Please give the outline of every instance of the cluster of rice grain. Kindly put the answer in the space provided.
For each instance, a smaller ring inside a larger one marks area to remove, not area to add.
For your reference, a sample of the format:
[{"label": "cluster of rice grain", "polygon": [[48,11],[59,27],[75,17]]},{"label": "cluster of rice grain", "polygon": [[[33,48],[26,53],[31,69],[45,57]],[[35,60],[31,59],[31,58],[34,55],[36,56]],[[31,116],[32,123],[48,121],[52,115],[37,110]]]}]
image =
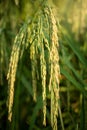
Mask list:
[{"label": "cluster of rice grain", "polygon": [[[56,130],[57,130],[57,123],[58,109],[59,91],[59,81],[60,71],[59,64],[58,45],[58,32],[56,22],[52,9],[46,5],[45,5],[39,9],[36,13],[30,25],[28,23],[25,29],[21,29],[21,30],[17,36],[13,47],[10,62],[9,69],[7,79],[8,77],[9,89],[8,107],[8,112],[9,116],[8,117],[10,121],[12,116],[12,111],[14,92],[14,85],[17,68],[18,63],[20,55],[21,52],[23,56],[24,49],[25,47],[29,47],[30,54],[32,79],[32,84],[34,96],[33,96],[35,101],[36,100],[37,92],[37,82],[40,77],[41,81],[42,92],[43,104],[43,113],[44,115],[43,124],[46,125],[46,90],[48,86],[51,97],[51,124],[53,129]],[[40,71],[39,69],[40,66]]]},{"label": "cluster of rice grain", "polygon": [[22,28],[17,36],[16,36],[12,50],[10,61],[9,68],[7,76],[9,88],[8,86],[8,99],[7,104],[8,102],[7,106],[8,104],[8,118],[10,122],[12,118],[12,111],[14,96],[14,85],[16,74],[18,63],[18,62],[21,57],[24,50],[24,46],[26,38],[26,30],[25,32],[26,28],[24,29]]},{"label": "cluster of rice grain", "polygon": [[56,130],[57,130],[57,124],[58,108],[59,92],[59,81],[60,73],[59,62],[58,47],[58,32],[56,22],[54,15],[52,11],[52,9],[48,8],[47,11],[48,17],[49,15],[50,33],[50,60],[49,58],[50,64],[50,80],[49,87],[49,91],[51,91],[51,121],[52,127]]}]

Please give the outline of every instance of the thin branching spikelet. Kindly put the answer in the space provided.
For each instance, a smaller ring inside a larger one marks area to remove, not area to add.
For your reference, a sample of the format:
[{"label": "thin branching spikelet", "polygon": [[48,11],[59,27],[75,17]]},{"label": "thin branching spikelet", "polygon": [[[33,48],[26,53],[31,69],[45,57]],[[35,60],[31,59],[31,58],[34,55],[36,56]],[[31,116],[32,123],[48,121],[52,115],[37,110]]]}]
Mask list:
[{"label": "thin branching spikelet", "polygon": [[25,30],[22,30],[22,28],[17,36],[16,36],[12,50],[10,61],[9,68],[7,76],[9,88],[8,89],[8,105],[7,103],[8,107],[8,118],[10,122],[12,118],[12,110],[14,95],[14,84],[16,75],[17,67],[19,59],[20,58],[21,58],[22,53],[23,53],[26,36],[26,34]]},{"label": "thin branching spikelet", "polygon": [[37,74],[36,71],[37,67],[36,69],[37,65],[36,54],[36,52],[33,42],[30,48],[30,55],[31,63],[32,67],[31,65],[32,69],[32,80],[33,92],[34,95],[33,98],[36,102],[36,94],[37,82],[37,77],[36,79]]},{"label": "thin branching spikelet", "polygon": [[49,87],[49,91],[51,91],[51,121],[52,127],[56,130],[57,130],[57,124],[58,108],[59,92],[59,81],[60,73],[59,62],[58,47],[58,33],[57,28],[56,21],[51,8],[46,8],[46,10],[45,10],[48,16],[50,24],[50,55],[49,59],[50,63],[50,76]]}]

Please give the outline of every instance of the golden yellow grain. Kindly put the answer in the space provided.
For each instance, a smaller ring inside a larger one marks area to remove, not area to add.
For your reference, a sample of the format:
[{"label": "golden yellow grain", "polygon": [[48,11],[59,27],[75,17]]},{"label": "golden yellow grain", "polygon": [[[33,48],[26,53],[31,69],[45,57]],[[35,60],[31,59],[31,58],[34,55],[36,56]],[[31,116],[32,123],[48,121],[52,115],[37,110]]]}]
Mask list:
[{"label": "golden yellow grain", "polygon": [[59,83],[60,71],[59,62],[58,47],[58,31],[55,18],[51,8],[48,8],[48,6],[45,10],[45,11],[48,15],[50,24],[50,60],[49,58],[50,62],[50,78],[49,85],[49,89],[51,92],[51,124],[54,130],[57,130],[57,124],[58,108],[59,92]]},{"label": "golden yellow grain", "polygon": [[42,90],[43,104],[43,111],[44,117],[43,124],[46,125],[46,63],[44,57],[44,52],[43,43],[42,46],[42,52],[40,56],[40,60],[41,64],[40,63],[41,68],[41,72],[42,86]]},{"label": "golden yellow grain", "polygon": [[[43,7],[39,9],[39,10],[35,15],[32,21],[31,26],[32,27],[27,26],[27,30],[26,31],[28,34],[27,39],[25,44],[25,40],[23,40],[25,36],[22,32],[17,36],[13,49],[11,56],[8,74],[9,90],[9,96],[8,101],[9,107],[8,111],[9,115],[9,120],[11,120],[12,115],[12,111],[14,92],[14,85],[17,67],[18,62],[19,58],[19,54],[23,55],[23,51],[20,51],[20,47],[23,50],[24,46],[26,46],[26,48],[30,45],[29,52],[30,50],[31,69],[32,68],[31,72],[32,74],[32,83],[34,96],[34,100],[36,100],[37,92],[37,82],[40,75],[41,81],[42,92],[43,106],[43,113],[44,115],[43,124],[46,125],[46,87],[49,87],[49,91],[51,94],[51,125],[53,129],[53,130],[57,130],[57,123],[58,109],[59,91],[59,85],[60,69],[59,65],[58,44],[58,31],[56,21],[53,12],[52,8],[51,8],[46,5],[46,6]],[[40,73],[39,71],[39,67],[40,65]],[[18,41],[18,46],[16,45],[17,43]],[[48,73],[49,75],[49,76],[47,75]],[[38,75],[39,72],[39,77]],[[39,66],[38,65],[39,62]]]},{"label": "golden yellow grain", "polygon": [[33,42],[30,48],[30,55],[31,63],[32,73],[31,71],[32,75],[32,80],[33,92],[34,96],[33,97],[34,101],[36,101],[36,97],[37,93],[36,95],[37,91],[36,93],[37,85],[36,71],[37,62],[36,57],[35,46]]},{"label": "golden yellow grain", "polygon": [[[9,68],[7,76],[8,82],[8,87],[9,85],[8,90],[8,102],[7,100],[8,106],[8,120],[11,121],[12,119],[12,111],[14,96],[14,86],[16,74],[18,63],[19,59],[20,55],[19,57],[21,46],[24,45],[24,39],[23,41],[24,35],[22,32],[21,35],[17,35],[15,39],[14,44],[12,50],[10,61]],[[20,43],[19,41],[20,39]]]}]

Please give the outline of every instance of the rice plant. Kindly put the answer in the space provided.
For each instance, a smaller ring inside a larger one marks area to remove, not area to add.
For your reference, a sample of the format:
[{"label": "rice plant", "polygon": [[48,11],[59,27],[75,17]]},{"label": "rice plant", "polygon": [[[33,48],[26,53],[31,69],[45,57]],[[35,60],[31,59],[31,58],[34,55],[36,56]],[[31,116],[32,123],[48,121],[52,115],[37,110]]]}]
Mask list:
[{"label": "rice plant", "polygon": [[[42,130],[49,130],[53,129],[66,130],[87,130],[87,68],[87,16],[87,4],[86,0],[76,0],[78,1],[70,0],[31,0],[10,0],[6,1],[1,0],[0,3],[0,130],[6,129],[7,130]],[[60,86],[59,83],[59,77],[60,79]],[[7,109],[7,103],[8,105],[8,112]],[[8,63],[10,59],[10,64]],[[8,95],[8,100],[6,99]]]},{"label": "rice plant", "polygon": [[43,120],[43,124],[46,125],[46,107],[47,103],[46,98],[46,93],[47,89],[49,89],[51,104],[50,102],[51,110],[51,125],[54,130],[57,130],[57,121],[59,105],[58,103],[59,99],[59,88],[60,72],[59,61],[58,46],[59,48],[58,39],[58,31],[57,24],[53,10],[49,5],[44,2],[43,3],[39,8],[30,22],[26,22],[20,30],[15,39],[14,44],[12,50],[10,61],[9,68],[7,76],[9,86],[8,91],[8,118],[10,122],[12,119],[12,112],[14,97],[14,86],[16,78],[16,74],[18,66],[19,60],[21,60],[22,57],[27,47],[29,50],[29,54],[31,66],[32,80],[33,94],[33,98],[36,102],[37,98],[37,83],[38,79],[41,79],[42,96],[43,102],[43,116],[44,114]]}]

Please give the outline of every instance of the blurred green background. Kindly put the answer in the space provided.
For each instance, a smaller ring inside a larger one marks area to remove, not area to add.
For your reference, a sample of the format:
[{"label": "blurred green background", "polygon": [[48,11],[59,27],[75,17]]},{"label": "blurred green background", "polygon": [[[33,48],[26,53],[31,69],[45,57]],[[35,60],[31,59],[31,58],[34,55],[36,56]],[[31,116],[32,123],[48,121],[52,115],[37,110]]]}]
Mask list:
[{"label": "blurred green background", "polygon": [[[87,91],[86,93],[87,87],[87,0],[48,0],[49,4],[55,8],[56,12],[55,16],[57,20],[58,24],[59,36],[59,43],[60,65],[61,71],[60,92],[60,105],[58,121],[58,126],[59,130],[87,130]],[[15,37],[19,30],[25,22],[27,20],[31,20],[37,9],[41,1],[42,0],[0,0],[0,130],[51,130],[50,119],[50,112],[49,95],[47,95],[48,104],[47,107],[47,125],[45,128],[43,125],[42,99],[41,96],[41,88],[38,92],[38,97],[37,102],[33,101],[32,87],[31,82],[31,77],[29,68],[28,57],[28,52],[23,56],[22,63],[22,71],[19,66],[17,73],[17,78],[15,85],[15,94],[13,110],[13,116],[12,123],[9,123],[7,116],[7,104],[6,106],[8,90],[7,74],[12,47]]]}]

